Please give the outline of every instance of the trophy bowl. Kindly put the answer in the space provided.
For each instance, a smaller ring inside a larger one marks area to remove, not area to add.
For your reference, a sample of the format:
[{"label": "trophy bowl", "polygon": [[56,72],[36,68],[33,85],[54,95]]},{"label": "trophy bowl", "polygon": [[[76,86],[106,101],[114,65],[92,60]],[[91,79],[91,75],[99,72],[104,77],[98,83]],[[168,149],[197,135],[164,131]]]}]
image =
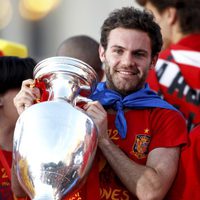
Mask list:
[{"label": "trophy bowl", "polygon": [[25,110],[20,116],[17,121],[14,133],[13,150],[13,162],[19,182],[31,199],[38,200],[59,200],[66,195],[73,192],[81,186],[86,178],[91,167],[96,152],[98,139],[96,126],[90,117],[76,104],[80,103],[86,103],[89,101],[88,97],[95,89],[97,81],[97,76],[94,70],[88,65],[80,60],[68,57],[52,57],[44,60],[37,64],[34,70],[34,77],[42,88],[41,92],[47,94],[44,101],[33,105]]}]

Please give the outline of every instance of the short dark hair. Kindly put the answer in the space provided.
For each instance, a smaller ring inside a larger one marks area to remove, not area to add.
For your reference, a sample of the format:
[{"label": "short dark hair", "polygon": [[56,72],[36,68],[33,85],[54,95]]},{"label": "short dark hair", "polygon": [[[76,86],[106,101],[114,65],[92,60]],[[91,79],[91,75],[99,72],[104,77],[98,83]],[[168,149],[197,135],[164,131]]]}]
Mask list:
[{"label": "short dark hair", "polygon": [[200,0],[136,0],[139,5],[144,6],[145,6],[147,2],[149,2],[157,8],[158,12],[162,13],[165,9],[169,7],[173,7],[177,9],[177,14],[180,25],[181,31],[185,34],[194,33],[198,33],[200,30]]},{"label": "short dark hair", "polygon": [[61,43],[57,50],[57,56],[64,56],[73,57],[81,60],[90,65],[96,72],[99,77],[100,81],[102,79],[103,73],[102,63],[99,57],[99,53],[98,51],[99,47],[99,43],[96,40],[89,36],[85,35],[77,35],[68,38]]},{"label": "short dark hair", "polygon": [[153,16],[150,12],[146,11],[142,11],[133,7],[122,7],[124,8],[114,10],[104,22],[101,28],[101,37],[100,41],[102,46],[106,49],[107,49],[108,39],[110,33],[113,29],[117,28],[134,29],[146,32],[149,36],[151,41],[152,57],[153,57],[159,53],[161,49],[163,43],[159,25],[154,21],[154,17]]},{"label": "short dark hair", "polygon": [[0,56],[0,94],[2,94],[9,90],[10,89],[20,88],[23,80],[30,78],[33,78],[33,71],[35,64],[36,66],[36,61],[33,59],[29,57],[25,58],[21,58],[13,56]]}]

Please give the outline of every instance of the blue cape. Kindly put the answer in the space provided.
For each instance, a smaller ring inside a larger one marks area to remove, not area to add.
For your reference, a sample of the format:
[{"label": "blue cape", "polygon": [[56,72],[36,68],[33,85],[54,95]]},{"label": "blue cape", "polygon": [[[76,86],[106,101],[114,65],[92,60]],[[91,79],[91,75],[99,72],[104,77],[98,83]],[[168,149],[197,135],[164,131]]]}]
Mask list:
[{"label": "blue cape", "polygon": [[126,120],[124,116],[124,108],[138,109],[151,108],[156,107],[174,110],[176,110],[174,107],[159,97],[154,91],[150,89],[147,83],[145,84],[144,88],[141,89],[131,94],[124,97],[123,97],[117,92],[113,90],[107,89],[106,84],[106,82],[99,82],[96,89],[90,97],[93,101],[97,100],[106,108],[112,108],[117,111],[115,122],[116,127],[122,139],[126,138],[127,129],[127,125]]}]

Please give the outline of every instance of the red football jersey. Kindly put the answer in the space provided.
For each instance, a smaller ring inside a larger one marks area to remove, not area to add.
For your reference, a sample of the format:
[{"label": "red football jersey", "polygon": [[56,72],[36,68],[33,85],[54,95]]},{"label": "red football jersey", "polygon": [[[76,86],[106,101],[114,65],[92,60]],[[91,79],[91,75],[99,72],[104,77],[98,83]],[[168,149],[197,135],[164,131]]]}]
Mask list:
[{"label": "red football jersey", "polygon": [[14,200],[13,195],[11,189],[10,171],[12,160],[12,152],[11,152],[0,150],[1,151],[0,154],[1,155],[0,162],[0,199],[5,200]]},{"label": "red football jersey", "polygon": [[166,200],[199,200],[200,198],[200,150],[199,152],[200,146],[200,125],[193,129],[189,135],[189,144],[188,148],[185,148],[181,155],[179,166],[179,167],[176,178],[167,196]]},{"label": "red football jersey", "polygon": [[193,34],[195,35],[190,35],[184,38],[177,43],[172,45],[167,49],[161,52],[158,60],[154,70],[150,71],[147,81],[152,89],[156,91],[168,102],[173,105],[181,111],[186,119],[187,120],[188,130],[191,130],[196,124],[200,123],[200,108],[199,110],[200,102],[200,34]]},{"label": "red football jersey", "polygon": [[[169,147],[182,146],[187,143],[188,135],[186,130],[186,126],[184,118],[178,112],[170,110],[158,108],[153,109],[135,110],[130,110],[125,112],[125,116],[127,123],[128,128],[127,131],[127,135],[125,139],[121,139],[115,126],[115,114],[108,114],[108,132],[109,136],[115,144],[119,146],[128,157],[139,164],[146,165],[147,157],[150,151],[156,148],[163,147]],[[77,198],[73,197],[69,198],[70,200],[81,199],[87,200],[100,199],[106,200],[121,199],[127,199],[133,200],[137,198],[130,194],[130,192],[125,188],[103,156],[99,150],[96,155],[99,161],[98,168],[95,167],[95,163],[90,174],[93,173],[93,179],[89,178],[85,186],[82,190],[82,193],[85,189],[85,196],[77,196]],[[88,197],[89,193],[93,193],[93,199]],[[98,172],[94,173],[93,172],[98,169]],[[96,190],[96,194],[92,192]],[[98,192],[98,185],[100,190]]]}]

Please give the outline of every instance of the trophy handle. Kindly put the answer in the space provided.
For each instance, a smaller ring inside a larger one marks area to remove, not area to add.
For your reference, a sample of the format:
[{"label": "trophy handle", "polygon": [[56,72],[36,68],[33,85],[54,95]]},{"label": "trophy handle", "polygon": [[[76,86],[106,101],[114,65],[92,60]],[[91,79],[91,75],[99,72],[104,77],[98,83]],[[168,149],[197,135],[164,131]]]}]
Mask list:
[{"label": "trophy handle", "polygon": [[79,107],[82,108],[83,108],[84,105],[89,102],[92,102],[92,100],[86,97],[91,93],[91,87],[90,87],[86,85],[81,85],[79,89],[80,89],[79,93],[74,100],[74,105]]},{"label": "trophy handle", "polygon": [[94,101],[93,100],[86,98],[88,97],[77,96],[75,99],[75,105],[76,105],[80,103],[86,103]]},{"label": "trophy handle", "polygon": [[83,108],[84,105],[89,102],[92,102],[92,100],[85,97],[83,97],[79,95],[79,96],[76,97],[74,101],[75,106],[82,108]]},{"label": "trophy handle", "polygon": [[49,97],[49,92],[46,87],[45,82],[39,81],[38,79],[34,79],[34,83],[29,86],[32,87],[37,87],[40,91],[41,97],[36,99],[35,99],[34,103],[38,103],[40,102],[47,101]]}]

